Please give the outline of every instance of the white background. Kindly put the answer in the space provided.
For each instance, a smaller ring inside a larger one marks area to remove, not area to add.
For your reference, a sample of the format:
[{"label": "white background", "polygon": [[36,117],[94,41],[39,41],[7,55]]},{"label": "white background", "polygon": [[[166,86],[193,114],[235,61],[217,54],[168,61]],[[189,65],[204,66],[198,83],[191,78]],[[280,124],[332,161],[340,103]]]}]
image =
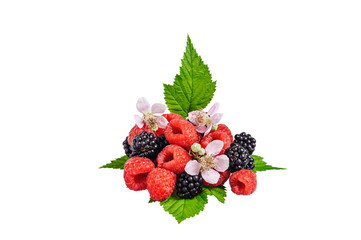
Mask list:
[{"label": "white background", "polygon": [[[131,239],[286,239],[360,239],[360,150],[361,10],[360,1],[288,1],[88,1],[9,1],[0,2],[0,161],[0,239],[123,239],[127,237]],[[126,188],[120,171],[98,167],[123,154],[122,142],[133,124],[136,98],[144,96],[154,103],[163,101],[162,83],[171,83],[179,68],[188,33],[198,52],[209,66],[218,87],[213,102],[220,102],[223,121],[235,132],[247,131],[258,139],[256,152],[272,165],[289,168],[287,171],[271,171],[258,173],[258,190],[251,196],[237,196],[229,191],[225,206],[211,198],[203,213],[178,225],[158,204],[148,204],[148,192],[132,192]]]}]

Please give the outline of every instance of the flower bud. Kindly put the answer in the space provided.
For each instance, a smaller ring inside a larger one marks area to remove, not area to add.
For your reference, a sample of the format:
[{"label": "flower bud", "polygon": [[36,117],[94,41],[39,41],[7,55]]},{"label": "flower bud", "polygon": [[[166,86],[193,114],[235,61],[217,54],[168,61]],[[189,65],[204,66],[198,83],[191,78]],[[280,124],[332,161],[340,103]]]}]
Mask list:
[{"label": "flower bud", "polygon": [[198,153],[201,155],[205,155],[205,153],[206,153],[204,148],[201,148]]},{"label": "flower bud", "polygon": [[191,147],[192,151],[196,153],[200,151],[202,148],[200,144],[198,143],[194,143]]}]

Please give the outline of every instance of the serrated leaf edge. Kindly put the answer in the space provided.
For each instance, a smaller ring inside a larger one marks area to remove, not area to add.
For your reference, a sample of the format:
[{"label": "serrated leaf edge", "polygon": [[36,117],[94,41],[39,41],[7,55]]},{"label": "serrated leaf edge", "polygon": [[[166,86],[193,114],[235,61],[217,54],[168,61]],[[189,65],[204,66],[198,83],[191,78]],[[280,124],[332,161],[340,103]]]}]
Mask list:
[{"label": "serrated leaf edge", "polygon": [[272,170],[288,170],[285,168],[275,167],[271,165],[267,164],[268,163],[263,160],[264,158],[260,156],[256,155],[252,155],[252,156],[255,160],[256,163],[256,160],[256,159],[260,159],[258,160],[257,161],[261,161],[262,163],[262,165],[261,166],[265,168],[263,169],[258,170],[256,169],[257,165],[255,164],[255,168],[253,170],[255,173],[258,172]]},{"label": "serrated leaf edge", "polygon": [[[180,215],[175,215],[166,210],[165,207],[170,206],[166,204],[169,202],[169,198],[161,202],[160,203],[160,204],[164,210],[165,211],[170,215],[174,217],[178,223],[179,224],[185,220],[189,218],[196,217],[194,216],[199,215],[200,212],[204,211],[205,205],[208,204],[208,195],[203,192],[199,195],[195,197],[202,199],[202,205],[199,211],[199,212],[193,214],[188,217],[185,218],[183,215],[179,216]],[[181,204],[172,212],[177,212],[179,208],[183,207],[183,213],[184,211],[185,205],[184,203],[189,199],[182,199],[178,198],[173,192],[172,196],[178,200],[173,204],[171,206],[175,205],[175,203],[178,203],[183,202],[183,204]]]},{"label": "serrated leaf edge", "polygon": [[[206,186],[202,186],[204,192],[205,190],[208,196],[213,196],[220,202],[224,204],[227,196],[227,191],[224,185],[221,185],[216,187]],[[222,195],[223,196],[219,198],[219,197],[213,194],[212,190],[213,190],[218,193]]]},{"label": "serrated leaf edge", "polygon": [[[100,169],[105,168],[120,169],[124,169],[124,165],[126,161],[130,159],[128,156],[125,155],[119,158],[117,158],[113,160],[111,160],[111,162],[104,165],[98,168]],[[117,162],[119,161],[123,161],[121,162],[120,163],[120,167],[112,167],[112,163],[113,164]],[[124,160],[124,164],[123,162]]]}]

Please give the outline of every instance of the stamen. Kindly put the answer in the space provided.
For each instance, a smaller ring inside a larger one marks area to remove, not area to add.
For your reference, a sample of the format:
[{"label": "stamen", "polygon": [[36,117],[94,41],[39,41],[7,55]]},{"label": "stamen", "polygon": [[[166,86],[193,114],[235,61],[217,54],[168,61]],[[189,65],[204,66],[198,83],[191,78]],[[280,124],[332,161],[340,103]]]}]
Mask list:
[{"label": "stamen", "polygon": [[214,158],[212,156],[208,155],[204,156],[199,159],[199,163],[202,165],[201,170],[201,171],[208,170],[209,170],[215,167],[215,165]]},{"label": "stamen", "polygon": [[206,125],[207,124],[211,123],[210,118],[208,114],[204,112],[200,112],[197,119],[197,125],[202,126]]},{"label": "stamen", "polygon": [[148,113],[143,116],[144,120],[144,121],[149,128],[150,129],[153,131],[157,131],[158,129],[157,120],[156,116],[152,115],[154,114]]}]

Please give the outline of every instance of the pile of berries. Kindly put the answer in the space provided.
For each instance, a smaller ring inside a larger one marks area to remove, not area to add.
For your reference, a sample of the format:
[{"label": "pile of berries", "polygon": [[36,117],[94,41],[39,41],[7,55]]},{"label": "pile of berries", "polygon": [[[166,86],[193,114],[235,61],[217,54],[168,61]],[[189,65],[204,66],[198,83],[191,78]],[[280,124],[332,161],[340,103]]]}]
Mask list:
[{"label": "pile of berries", "polygon": [[257,182],[256,175],[252,170],[254,166],[254,160],[252,156],[256,146],[256,141],[250,134],[242,133],[233,136],[229,128],[224,124],[219,124],[222,114],[216,113],[219,107],[217,103],[207,112],[202,110],[190,112],[186,119],[176,113],[163,114],[166,108],[163,104],[155,104],[151,107],[145,98],[140,98],[137,103],[137,108],[144,116],[135,116],[136,125],[130,131],[123,144],[126,155],[131,158],[124,164],[124,179],[127,187],[133,191],[148,190],[151,199],[155,201],[162,201],[166,199],[173,193],[184,199],[191,199],[202,193],[202,186],[217,186],[225,184],[229,180],[232,191],[238,195],[251,195],[256,189]]}]

